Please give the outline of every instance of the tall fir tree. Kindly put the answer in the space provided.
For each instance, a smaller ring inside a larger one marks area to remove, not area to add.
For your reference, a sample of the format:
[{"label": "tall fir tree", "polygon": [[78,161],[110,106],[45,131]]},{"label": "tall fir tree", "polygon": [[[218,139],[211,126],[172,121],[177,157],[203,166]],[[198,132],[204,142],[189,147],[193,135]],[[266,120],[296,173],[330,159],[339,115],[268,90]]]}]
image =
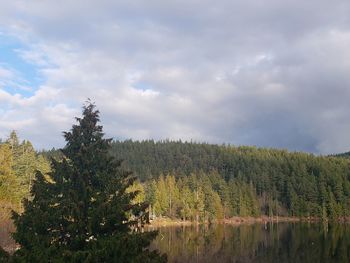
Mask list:
[{"label": "tall fir tree", "polygon": [[63,133],[67,143],[63,150],[63,161],[52,160],[52,171],[46,177],[38,170],[31,192],[33,197],[31,201],[25,199],[23,214],[14,213],[13,218],[17,229],[13,236],[21,248],[13,255],[13,262],[136,262],[166,262],[166,257],[148,249],[149,244],[156,236],[157,232],[145,232],[139,231],[139,226],[147,220],[146,204],[133,202],[134,198],[138,195],[138,191],[127,191],[136,179],[130,173],[121,168],[121,161],[115,159],[109,153],[111,140],[103,138],[102,126],[98,125],[99,119],[99,111],[95,110],[95,105],[89,102],[83,108],[83,118],[76,118],[77,124],[72,127],[71,131]]}]

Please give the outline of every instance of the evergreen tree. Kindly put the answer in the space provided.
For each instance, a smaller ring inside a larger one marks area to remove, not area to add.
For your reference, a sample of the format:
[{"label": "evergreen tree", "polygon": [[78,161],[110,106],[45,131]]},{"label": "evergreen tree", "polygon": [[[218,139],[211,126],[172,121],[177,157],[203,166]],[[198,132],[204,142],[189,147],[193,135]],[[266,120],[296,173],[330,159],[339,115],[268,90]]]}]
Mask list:
[{"label": "evergreen tree", "polygon": [[13,130],[10,134],[10,135],[6,142],[9,144],[13,153],[14,158],[16,158],[19,153],[18,154],[19,150],[19,140],[16,132]]},{"label": "evergreen tree", "polygon": [[38,155],[37,161],[36,170],[40,171],[43,175],[47,175],[50,171],[50,164],[48,160],[42,155]]},{"label": "evergreen tree", "polygon": [[175,217],[178,209],[180,196],[179,190],[176,184],[175,177],[172,175],[167,175],[165,179],[166,186],[168,195],[167,194],[168,200],[168,207],[169,207],[168,211],[168,215],[171,217]]},{"label": "evergreen tree", "polygon": [[165,180],[163,175],[162,174],[159,178],[157,185],[156,200],[155,208],[157,216],[158,215],[163,215],[167,212],[169,207],[168,192],[167,192]]},{"label": "evergreen tree", "polygon": [[145,202],[145,191],[143,186],[137,179],[133,184],[126,189],[127,193],[136,192],[138,193],[134,198],[132,201],[133,204],[141,204]]},{"label": "evergreen tree", "polygon": [[205,197],[204,192],[203,192],[201,187],[199,187],[194,191],[193,196],[194,194],[194,201],[195,219],[198,224],[202,218],[203,221],[204,219],[204,213],[205,205],[204,200],[205,202]]},{"label": "evergreen tree", "polygon": [[184,186],[181,193],[181,204],[179,214],[180,212],[180,217],[184,220],[192,218],[193,220],[193,216],[194,202],[193,195],[190,190],[188,186]]},{"label": "evergreen tree", "polygon": [[154,219],[155,215],[155,209],[154,207],[156,202],[157,184],[155,180],[152,180],[152,181],[147,184],[146,183],[145,198],[146,201],[149,205],[149,215],[151,219]]},{"label": "evergreen tree", "polygon": [[207,203],[208,203],[206,208],[207,212],[207,217],[209,221],[210,222],[214,220],[219,220],[223,219],[224,213],[223,208],[221,202],[220,196],[214,191],[210,191],[209,195],[207,197]]},{"label": "evergreen tree", "polygon": [[21,183],[22,189],[24,196],[29,196],[30,191],[33,181],[35,178],[35,172],[37,168],[37,160],[35,151],[32,145],[29,141],[23,141],[18,147],[14,149],[14,156],[17,156],[14,160],[14,170]]},{"label": "evergreen tree", "polygon": [[[151,241],[156,236],[157,232],[145,232],[137,231],[139,224],[143,224],[148,216],[144,209],[148,206],[144,203],[133,203],[134,198],[138,195],[138,191],[130,192],[126,190],[134,183],[135,179],[130,173],[121,168],[121,162],[109,155],[111,140],[103,138],[102,126],[98,125],[99,119],[99,113],[93,104],[89,103],[83,107],[83,118],[76,118],[78,124],[73,126],[70,132],[63,133],[67,143],[62,151],[63,157],[62,161],[53,160],[49,180],[38,171],[31,192],[33,199],[24,201],[24,213],[20,215],[15,212],[13,216],[17,231],[13,235],[20,248],[13,256],[14,262],[124,262],[165,262],[167,258],[147,249]],[[129,220],[131,215],[134,220]]]},{"label": "evergreen tree", "polygon": [[16,191],[19,187],[19,182],[12,170],[13,155],[9,144],[5,143],[0,145],[0,221],[3,215],[9,215],[10,209],[15,209],[19,207],[20,201],[20,195]]}]

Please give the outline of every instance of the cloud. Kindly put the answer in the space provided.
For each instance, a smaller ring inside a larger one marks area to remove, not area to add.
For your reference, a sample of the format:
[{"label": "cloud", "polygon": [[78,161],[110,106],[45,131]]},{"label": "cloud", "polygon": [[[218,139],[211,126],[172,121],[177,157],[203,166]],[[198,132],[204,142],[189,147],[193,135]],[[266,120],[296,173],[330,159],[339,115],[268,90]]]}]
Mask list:
[{"label": "cloud", "polygon": [[[211,1],[201,0],[166,2],[158,0],[145,1],[61,1],[59,5],[53,1],[14,1],[3,1],[0,5],[0,30],[3,35],[10,35],[22,42],[25,48],[16,48],[17,54],[28,63],[36,67],[43,81],[30,96],[23,96],[20,91],[16,92],[0,89],[0,126],[4,136],[12,129],[18,130],[23,138],[29,138],[38,149],[64,145],[60,133],[69,128],[74,116],[79,115],[82,104],[88,97],[97,102],[108,137],[144,139],[150,138],[161,139],[166,138],[275,147],[309,151],[317,153],[330,153],[348,150],[350,146],[349,103],[350,95],[349,52],[350,36],[350,3],[341,0],[331,1],[286,1],[270,0],[262,2],[237,0],[233,1],[221,0],[214,5]],[[0,68],[0,80],[15,85],[19,82],[8,68]]]}]

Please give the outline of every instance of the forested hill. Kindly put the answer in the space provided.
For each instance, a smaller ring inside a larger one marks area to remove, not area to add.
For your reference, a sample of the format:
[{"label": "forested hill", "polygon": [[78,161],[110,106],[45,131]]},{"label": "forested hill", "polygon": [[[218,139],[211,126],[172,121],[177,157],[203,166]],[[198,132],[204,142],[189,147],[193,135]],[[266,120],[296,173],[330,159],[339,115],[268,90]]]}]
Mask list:
[{"label": "forested hill", "polygon": [[[213,145],[202,143],[193,143],[177,141],[114,141],[111,154],[124,161],[124,166],[140,178],[142,185],[137,186],[145,193],[144,197],[153,206],[154,214],[193,219],[198,218],[216,218],[232,216],[256,216],[261,214],[270,215],[314,216],[326,218],[350,217],[350,159],[337,156],[316,156],[311,154],[281,150],[251,147],[237,147],[226,145]],[[54,156],[58,155],[59,151],[50,151],[43,154]]]},{"label": "forested hill", "polygon": [[346,181],[350,179],[349,161],[339,157],[343,155],[331,156],[316,156],[312,154],[300,152],[290,152],[283,150],[243,146],[237,147],[229,145],[217,145],[202,143],[195,143],[176,141],[155,141],[151,140],[143,141],[128,141],[114,141],[112,144],[112,154],[118,158],[124,160],[124,165],[135,173],[142,181],[157,177],[161,174],[173,173],[177,176],[188,175],[194,172],[201,171],[207,173],[214,170],[220,173],[223,178],[227,180],[238,177],[255,182],[259,181],[264,184],[264,179],[274,178],[280,181],[285,177],[292,177],[297,176],[299,179],[305,177],[316,178],[330,177],[336,181],[341,178]]},{"label": "forested hill", "polygon": [[342,153],[333,155],[331,155],[335,157],[350,158],[350,152],[346,152]]},{"label": "forested hill", "polygon": [[[247,185],[254,189],[253,193],[260,202],[260,212],[265,213],[270,209],[273,201],[275,213],[281,213],[297,215],[312,215],[336,217],[350,215],[350,164],[349,159],[323,156],[316,156],[311,154],[281,150],[251,147],[236,147],[224,145],[216,145],[182,142],[166,141],[156,142],[151,140],[142,142],[130,140],[126,141],[113,141],[112,154],[124,160],[125,166],[132,171],[143,181],[148,181],[163,175],[171,174],[176,178],[182,180],[192,174],[199,174],[214,178],[213,174],[217,174],[228,184],[232,181]],[[216,184],[213,178],[211,183],[214,190]],[[266,200],[270,200],[270,204],[266,204]],[[221,199],[225,198],[221,193]],[[216,191],[220,192],[217,186]]]}]

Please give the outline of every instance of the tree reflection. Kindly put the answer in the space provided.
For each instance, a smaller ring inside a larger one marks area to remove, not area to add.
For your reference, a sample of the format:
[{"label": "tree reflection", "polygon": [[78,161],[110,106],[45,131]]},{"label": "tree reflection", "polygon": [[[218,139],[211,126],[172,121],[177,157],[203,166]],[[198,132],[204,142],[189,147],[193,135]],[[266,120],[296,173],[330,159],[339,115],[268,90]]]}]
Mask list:
[{"label": "tree reflection", "polygon": [[[297,223],[282,223],[278,224],[260,224],[235,226],[229,225],[196,226],[184,227],[169,227],[159,228],[159,234],[156,240],[152,244],[152,248],[156,248],[168,255],[169,262],[177,262],[181,263],[194,262],[202,263],[217,262],[228,262],[232,263],[245,262],[250,262],[254,263],[263,262],[283,262],[290,263],[299,262],[303,263],[316,262],[350,262],[350,225],[344,224],[319,224]],[[5,222],[0,222],[0,246],[7,250],[14,250],[15,244],[10,236],[10,232],[13,231],[13,226]]]},{"label": "tree reflection", "polygon": [[278,224],[268,224],[266,227],[260,224],[235,226],[227,225],[180,227],[174,227],[160,228],[158,238],[152,243],[152,248],[156,248],[163,252],[167,253],[169,262],[238,262],[335,262],[350,262],[350,227],[345,224],[331,224],[282,223]]}]

